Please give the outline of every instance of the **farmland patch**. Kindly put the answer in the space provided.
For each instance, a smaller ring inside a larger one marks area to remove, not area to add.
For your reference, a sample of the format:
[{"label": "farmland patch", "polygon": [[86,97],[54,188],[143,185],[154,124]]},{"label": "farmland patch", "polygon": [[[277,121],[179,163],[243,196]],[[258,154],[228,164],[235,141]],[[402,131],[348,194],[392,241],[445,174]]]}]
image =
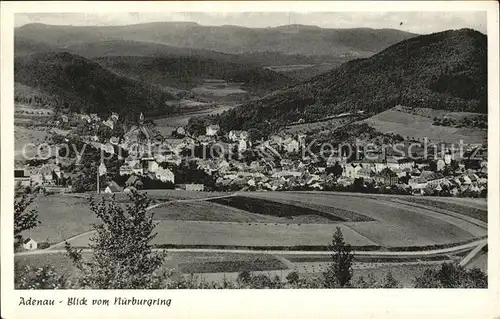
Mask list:
[{"label": "farmland patch", "polygon": [[363,121],[371,125],[378,131],[388,134],[399,134],[404,137],[408,137],[420,140],[427,137],[433,142],[438,141],[453,143],[458,143],[462,140],[466,143],[481,143],[485,141],[487,134],[486,130],[476,130],[470,129],[464,130],[452,127],[440,126],[433,125],[433,119],[430,117],[412,114],[391,109],[378,114]]},{"label": "farmland patch", "polygon": [[309,203],[305,203],[297,201],[289,202],[274,200],[268,200],[259,198],[239,196],[233,196],[233,197],[213,199],[209,201],[259,214],[275,216],[279,217],[292,218],[296,216],[315,215],[334,222],[359,221],[374,221],[371,218],[342,209],[337,209],[330,207],[323,207]]},{"label": "farmland patch", "polygon": [[400,200],[412,202],[442,209],[451,211],[459,214],[477,219],[484,222],[488,222],[488,216],[487,211],[480,209],[472,207],[449,202],[445,202],[423,198],[407,197]]},{"label": "farmland patch", "polygon": [[[152,243],[159,247],[189,247],[193,248],[200,247],[226,247],[230,248],[241,247],[274,247],[317,246],[326,247],[331,241],[336,227],[340,227],[346,241],[353,246],[378,246],[377,244],[343,224],[300,224],[264,223],[260,222],[248,223],[215,222],[199,221],[166,221],[159,221],[156,230],[157,234]],[[89,239],[94,235],[90,233],[69,241],[74,247],[88,247]]]}]

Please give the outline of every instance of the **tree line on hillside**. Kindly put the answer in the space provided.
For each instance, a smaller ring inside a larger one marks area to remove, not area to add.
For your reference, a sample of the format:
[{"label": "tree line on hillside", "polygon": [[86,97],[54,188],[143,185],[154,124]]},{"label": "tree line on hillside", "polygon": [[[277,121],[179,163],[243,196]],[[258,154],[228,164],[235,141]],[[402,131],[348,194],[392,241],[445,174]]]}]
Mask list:
[{"label": "tree line on hillside", "polygon": [[139,80],[163,86],[170,86],[183,89],[190,89],[204,83],[203,79],[221,79],[227,82],[239,82],[244,83],[243,87],[252,91],[259,90],[264,90],[268,92],[290,84],[291,80],[288,76],[266,69],[255,66],[251,64],[241,63],[235,63],[214,59],[208,59],[197,56],[170,56],[154,57],[121,56],[117,57],[101,57],[93,60],[104,67]]},{"label": "tree line on hillside", "polygon": [[433,125],[440,126],[448,126],[460,128],[473,128],[488,129],[488,119],[487,115],[476,115],[478,116],[466,117],[457,119],[444,117],[433,117]]},{"label": "tree line on hillside", "polygon": [[[286,276],[286,282],[261,274],[255,275],[246,271],[241,272],[236,283],[227,281],[202,283],[181,277],[175,279],[173,271],[165,268],[163,264],[167,256],[165,251],[153,252],[151,242],[155,236],[155,228],[154,215],[146,211],[152,202],[147,195],[133,191],[129,196],[132,204],[125,207],[116,202],[114,196],[110,198],[102,198],[98,203],[91,200],[90,206],[101,222],[92,226],[96,232],[89,245],[92,250],[92,258],[83,258],[81,249],[76,249],[66,242],[65,250],[77,270],[77,276],[70,278],[57,272],[53,266],[47,265],[36,267],[15,263],[15,288],[20,289],[62,289],[66,288],[77,289],[87,288],[96,289],[187,289],[207,288],[216,289],[251,288],[257,289],[306,288],[399,288],[400,284],[389,271],[384,278],[377,280],[371,275],[366,279],[362,277],[353,282],[353,263],[355,259],[350,245],[345,242],[340,227],[335,232],[330,246],[331,254],[331,263],[321,278],[312,279],[300,278],[299,273],[293,272]],[[414,279],[414,287],[419,288],[487,288],[487,275],[478,269],[467,270],[455,264],[443,263],[440,269],[429,269]],[[24,196],[16,204],[14,213],[16,229],[15,236],[18,241],[22,231],[34,228],[39,223],[36,211],[29,208]]]},{"label": "tree line on hillside", "polygon": [[[125,117],[142,112],[146,114],[167,114],[171,111],[165,102],[176,97],[155,86],[116,75],[97,64],[82,57],[65,52],[36,54],[27,56],[17,57],[14,62],[15,81],[24,85],[40,91],[54,101],[58,101],[72,112],[106,114],[116,112]],[[22,92],[18,92],[17,100],[29,101],[30,96]]]},{"label": "tree line on hillside", "polygon": [[314,119],[349,111],[363,110],[368,113],[378,113],[398,105],[459,111],[487,113],[487,73],[486,36],[476,31],[464,29],[420,36],[400,42],[369,58],[352,60],[327,73],[319,75],[307,81],[271,94],[259,100],[249,102],[222,114],[218,119],[220,125],[230,130],[235,129],[262,128],[262,123],[272,118],[274,127],[278,127],[307,118]]}]

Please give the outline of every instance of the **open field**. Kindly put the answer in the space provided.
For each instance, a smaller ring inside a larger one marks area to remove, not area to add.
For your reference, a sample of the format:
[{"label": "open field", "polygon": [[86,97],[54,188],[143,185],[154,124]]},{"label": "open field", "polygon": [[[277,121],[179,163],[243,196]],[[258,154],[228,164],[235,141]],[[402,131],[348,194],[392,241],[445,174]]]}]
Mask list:
[{"label": "open field", "polygon": [[412,138],[421,139],[426,137],[433,142],[439,141],[449,143],[458,143],[463,140],[465,144],[484,143],[488,134],[486,130],[448,127],[432,125],[433,121],[433,117],[429,117],[398,111],[393,108],[362,121],[369,124],[382,133],[390,133],[399,134],[404,137],[408,137]]},{"label": "open field", "polygon": [[[40,195],[36,198],[31,207],[36,208],[39,214],[39,219],[42,223],[30,232],[23,235],[34,237],[38,242],[47,241],[51,243],[59,242],[65,239],[87,231],[91,230],[91,224],[98,221],[94,214],[90,209],[88,198],[93,197],[96,201],[101,197],[111,197],[106,194],[84,193],[86,194],[56,194],[44,196]],[[228,193],[204,192],[194,192],[178,190],[155,190],[147,192],[150,197],[160,202],[168,200],[173,200],[196,199],[224,195]],[[118,203],[128,203],[129,201],[127,194],[123,193],[115,193],[116,199]]]},{"label": "open field", "polygon": [[203,192],[197,191],[175,190],[163,190],[157,189],[159,190],[144,190],[150,198],[160,201],[175,200],[200,199],[230,195],[232,193],[222,192]]},{"label": "open field", "polygon": [[16,160],[24,160],[23,149],[26,145],[26,156],[30,158],[36,155],[37,146],[42,143],[50,135],[48,131],[50,128],[36,127],[28,128],[23,126],[15,125],[14,128],[14,155]]},{"label": "open field", "polygon": [[[185,252],[169,252],[163,267],[170,269],[175,269],[185,274],[196,273],[237,272],[245,270],[252,271],[274,270],[287,269],[286,265],[280,259],[268,254],[247,254],[225,253],[205,253],[199,252],[195,253]],[[54,266],[59,273],[63,273],[69,276],[73,275],[78,272],[66,254],[61,253],[53,254],[23,256],[16,256],[15,261],[22,265],[29,265],[37,267],[48,264]],[[87,252],[83,252],[82,255],[86,260],[92,256]]]},{"label": "open field", "polygon": [[88,202],[85,198],[81,198],[58,195],[50,195],[48,196],[40,196],[36,198],[32,205],[38,211],[41,224],[34,229],[23,235],[26,237],[31,237],[39,242],[46,241],[50,243],[54,243],[62,241],[70,237],[91,230],[91,224],[98,221],[96,216],[91,211]]},{"label": "open field", "polygon": [[487,212],[488,207],[488,203],[486,198],[459,198],[439,197],[425,197],[430,199],[428,200],[454,204],[459,206],[457,207],[469,207],[478,209]]},{"label": "open field", "polygon": [[289,218],[291,219],[298,216],[305,216],[314,215],[330,221],[356,222],[363,221],[375,221],[372,218],[343,209],[329,206],[317,205],[313,203],[307,203],[299,201],[281,200],[274,198],[271,200],[267,200],[260,198],[255,198],[243,196],[233,196],[233,197],[214,199],[209,201],[249,211],[258,214],[262,214]]},{"label": "open field", "polygon": [[317,193],[273,192],[255,192],[248,195],[266,199],[274,199],[294,201],[300,201],[339,208],[368,216],[378,221],[367,223],[353,223],[348,226],[383,247],[404,246],[413,246],[439,244],[471,239],[477,236],[487,236],[486,230],[461,220],[448,216],[405,205],[399,205],[383,200],[383,196],[379,201],[368,197],[362,200],[355,196],[344,195],[340,193]]},{"label": "open field", "polygon": [[341,118],[337,119],[330,119],[328,120],[309,123],[296,124],[287,126],[282,129],[283,133],[294,134],[304,134],[310,132],[316,131],[321,132],[331,131],[339,128],[351,122],[351,119],[347,118]]},{"label": "open field", "polygon": [[[161,206],[151,209],[159,223],[154,244],[164,248],[170,245],[196,247],[208,246],[247,247],[257,246],[261,247],[326,246],[337,226],[341,227],[347,243],[357,246],[396,248],[454,244],[487,236],[487,230],[466,220],[458,218],[451,214],[444,214],[430,203],[425,202],[431,209],[402,201],[392,201],[390,196],[370,195],[361,200],[359,196],[332,192],[250,192],[240,193],[236,196],[206,200],[215,196],[227,196],[232,194],[211,192],[189,192],[178,190],[156,190],[147,192]],[[33,205],[38,208],[41,225],[28,234],[36,240],[56,243],[91,230],[91,223],[98,221],[89,208],[87,198],[90,194],[41,195]],[[457,205],[444,208],[474,217],[475,208]],[[73,245],[86,247],[91,234],[87,233],[72,239]],[[127,202],[127,195],[118,192],[116,199],[123,204]],[[484,211],[478,211],[479,216],[484,216]]]},{"label": "open field", "polygon": [[[193,191],[189,191],[178,189],[153,189],[149,190],[139,190],[140,193],[146,193],[148,197],[155,201],[162,202],[177,200],[198,200],[231,195],[231,193],[223,192],[211,192]],[[98,194],[94,192],[87,193],[72,193],[61,196],[80,198],[86,198],[91,197],[95,198],[110,197],[110,195],[104,193]],[[121,202],[129,202],[129,196],[125,193],[113,193],[116,199]]]},{"label": "open field", "polygon": [[268,66],[264,67],[264,68],[277,72],[287,72],[304,69],[313,66],[313,64],[297,64],[295,65],[284,65],[272,66]]},{"label": "open field", "polygon": [[[207,282],[214,281],[219,282],[224,279],[231,280],[236,280],[238,273],[244,270],[252,271],[256,274],[262,273],[272,276],[278,275],[284,282],[287,274],[292,271],[298,271],[301,278],[321,276],[321,272],[327,268],[329,260],[324,260],[316,262],[301,262],[299,257],[292,261],[282,261],[283,257],[262,254],[256,255],[235,254],[227,253],[187,253],[169,252],[164,267],[170,269],[175,269],[179,272],[187,275],[194,273],[198,280],[203,280]],[[436,258],[435,263],[427,262],[420,264],[410,263],[413,261],[395,260],[373,260],[361,264],[355,263],[354,282],[361,276],[365,278],[372,273],[376,278],[383,278],[389,270],[396,280],[400,281],[403,287],[412,287],[412,281],[415,276],[420,275],[428,268],[437,268],[442,261]],[[73,276],[77,274],[77,270],[65,254],[55,254],[24,256],[16,256],[15,260],[20,266],[29,265],[39,267],[43,265],[53,265],[58,273],[62,273],[68,276]],[[83,253],[83,257],[89,259],[89,253]]]},{"label": "open field", "polygon": [[192,89],[191,91],[196,94],[205,95],[210,95],[218,97],[222,97],[234,94],[245,94],[248,92],[240,88],[243,83],[205,83],[201,85]]},{"label": "open field", "polygon": [[397,106],[392,110],[400,110],[403,112],[405,111],[414,114],[433,119],[435,117],[444,117],[457,120],[468,117],[472,117],[482,115],[484,115],[480,113],[466,112],[451,112],[447,110],[434,109],[430,108],[412,108],[409,110],[405,110],[404,107]]},{"label": "open field", "polygon": [[[440,255],[442,256],[436,256],[422,257],[418,256],[414,257],[393,257],[379,256],[375,257],[367,256],[356,256],[353,263],[396,263],[409,262],[432,261],[443,261],[450,260],[450,257]],[[331,256],[323,255],[316,256],[285,256],[284,258],[293,263],[308,263],[315,262],[330,263],[332,260]]]},{"label": "open field", "polygon": [[237,222],[245,223],[250,222],[283,222],[278,218],[274,218],[271,216],[253,214],[246,211],[205,201],[199,201],[195,202],[171,202],[151,210],[155,215],[155,219],[160,220],[185,220],[204,221]]},{"label": "open field", "polygon": [[[197,247],[208,246],[241,246],[246,247],[257,246],[262,247],[267,246],[271,247],[278,246],[323,246],[328,245],[337,226],[342,230],[345,240],[355,246],[375,246],[377,244],[343,224],[300,224],[260,223],[241,223],[194,221],[160,221],[156,230],[158,234],[152,241],[154,245],[164,246],[172,245]],[[87,247],[89,240],[93,235],[89,233],[71,240],[71,244],[78,247]]]},{"label": "open field", "polygon": [[175,129],[180,126],[187,126],[188,122],[191,117],[204,116],[214,114],[218,114],[230,109],[236,105],[231,104],[229,105],[219,105],[215,107],[196,111],[192,112],[183,112],[182,114],[169,116],[170,117],[157,118],[153,120],[156,125],[155,129],[157,129],[162,135],[166,137],[170,136]]},{"label": "open field", "polygon": [[487,210],[480,209],[460,204],[460,205],[451,202],[447,202],[417,197],[408,197],[402,200],[415,203],[422,204],[427,206],[434,207],[441,209],[449,210],[454,212],[480,220],[480,221],[487,222],[488,216]]}]

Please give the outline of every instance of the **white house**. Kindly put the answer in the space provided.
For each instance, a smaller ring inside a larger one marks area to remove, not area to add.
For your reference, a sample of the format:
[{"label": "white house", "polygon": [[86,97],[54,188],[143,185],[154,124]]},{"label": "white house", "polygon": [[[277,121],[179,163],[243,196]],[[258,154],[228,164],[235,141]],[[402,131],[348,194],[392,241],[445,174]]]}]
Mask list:
[{"label": "white house", "polygon": [[27,250],[36,250],[38,246],[37,242],[31,238],[26,238],[23,242],[23,248]]},{"label": "white house", "polygon": [[405,168],[412,169],[414,167],[415,163],[415,161],[411,159],[408,158],[398,159],[399,167],[402,170],[407,169]]},{"label": "white house", "polygon": [[444,169],[446,165],[444,160],[440,159],[436,162],[437,171],[440,171]]},{"label": "white house", "polygon": [[230,169],[230,165],[228,161],[224,159],[222,160],[218,163],[218,167],[217,167],[219,171],[224,172],[228,171]]},{"label": "white house", "polygon": [[426,178],[418,177],[416,178],[411,178],[408,183],[408,185],[414,189],[423,189],[428,186]]},{"label": "white house", "polygon": [[203,191],[204,189],[204,185],[202,184],[180,184],[179,187],[180,188],[184,190],[191,191]]},{"label": "white house", "polygon": [[175,133],[176,132],[178,136],[184,136],[186,135],[186,131],[185,131],[184,127],[181,126],[177,128],[176,129]]},{"label": "white house", "polygon": [[233,130],[229,132],[229,140],[235,142],[242,139],[248,139],[249,135],[247,131]]},{"label": "white house", "polygon": [[304,134],[298,134],[297,137],[299,143],[299,147],[305,147],[306,145],[306,135]]},{"label": "white house", "polygon": [[159,167],[158,163],[155,161],[148,161],[148,172],[150,172],[154,173],[158,171]]},{"label": "white house", "polygon": [[115,128],[114,127],[114,122],[110,119],[108,120],[103,122],[103,124],[111,129]]},{"label": "white house", "polygon": [[220,129],[220,126],[218,125],[208,125],[206,128],[206,136],[214,136],[218,134]]},{"label": "white house", "polygon": [[[392,157],[386,159],[386,167],[392,170],[400,168],[400,165],[398,160]],[[381,169],[383,170],[385,167]],[[384,164],[383,162],[382,164]]]},{"label": "white house", "polygon": [[445,154],[444,157],[444,161],[446,165],[450,165],[452,160],[452,155],[450,154]]},{"label": "white house", "polygon": [[165,168],[159,167],[155,173],[156,177],[157,178],[163,182],[169,182],[174,183],[175,179],[175,177],[172,171],[167,168]]},{"label": "white house", "polygon": [[345,177],[352,178],[354,179],[358,177],[358,173],[362,168],[362,166],[360,165],[352,164],[353,163],[346,165],[346,166],[344,170],[344,174],[343,174]]},{"label": "white house", "polygon": [[238,152],[243,152],[247,150],[247,140],[245,139],[240,139],[238,145]]},{"label": "white house", "polygon": [[292,138],[288,138],[283,141],[283,145],[286,152],[291,153],[296,152],[300,149],[299,148],[300,145],[298,141]]}]

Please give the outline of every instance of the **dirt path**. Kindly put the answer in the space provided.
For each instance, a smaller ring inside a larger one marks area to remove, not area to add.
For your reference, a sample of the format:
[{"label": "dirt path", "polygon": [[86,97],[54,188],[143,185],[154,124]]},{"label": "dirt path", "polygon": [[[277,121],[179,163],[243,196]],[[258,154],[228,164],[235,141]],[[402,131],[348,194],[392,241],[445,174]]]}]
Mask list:
[{"label": "dirt path", "polygon": [[[432,250],[418,251],[353,251],[354,256],[355,255],[375,257],[384,256],[402,257],[409,256],[427,256],[453,253],[473,248],[477,246],[487,243],[487,239],[482,239],[467,244],[459,245],[452,247]],[[237,249],[217,249],[191,248],[165,249],[157,248],[152,251],[183,252],[193,252],[226,253],[259,254],[286,255],[330,255],[331,251],[296,251],[274,250],[259,250]],[[20,256],[56,253],[62,253],[66,251],[63,249],[47,249],[21,252],[14,254]],[[91,249],[83,249],[82,252],[91,252]]]}]

